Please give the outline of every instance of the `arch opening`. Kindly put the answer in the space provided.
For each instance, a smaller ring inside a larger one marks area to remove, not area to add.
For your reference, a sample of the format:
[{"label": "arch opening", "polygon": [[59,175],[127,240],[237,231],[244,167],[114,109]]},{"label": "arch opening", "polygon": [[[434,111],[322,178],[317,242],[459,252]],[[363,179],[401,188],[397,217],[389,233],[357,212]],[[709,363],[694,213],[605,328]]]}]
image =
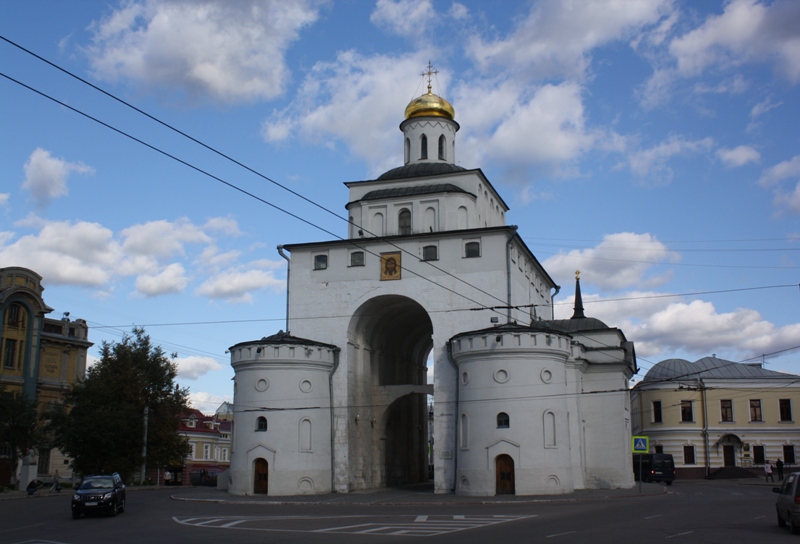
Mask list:
[{"label": "arch opening", "polygon": [[432,386],[427,384],[428,357],[432,349],[432,323],[425,309],[413,299],[397,295],[378,296],[363,304],[352,317],[348,333],[349,343],[352,347],[348,352],[348,364],[351,369],[349,405],[351,412],[349,420],[356,423],[351,426],[349,434],[350,462],[349,473],[362,475],[351,487],[365,489],[425,482],[428,478],[428,434],[429,414],[428,395],[432,393]]}]

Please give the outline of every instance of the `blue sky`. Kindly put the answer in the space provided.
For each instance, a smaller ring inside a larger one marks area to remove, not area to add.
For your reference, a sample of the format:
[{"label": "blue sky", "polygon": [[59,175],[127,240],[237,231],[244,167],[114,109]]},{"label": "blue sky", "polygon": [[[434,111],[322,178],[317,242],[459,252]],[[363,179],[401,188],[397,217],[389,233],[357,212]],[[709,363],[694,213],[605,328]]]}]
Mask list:
[{"label": "blue sky", "polygon": [[[346,181],[368,180],[403,162],[400,124],[406,104],[425,90],[421,73],[430,60],[439,72],[433,90],[453,103],[458,123],[457,162],[467,168],[481,168],[511,208],[507,218],[563,290],[556,299],[556,317],[570,316],[575,270],[580,270],[586,313],[622,329],[635,344],[642,376],[654,363],[673,356],[693,360],[712,354],[738,362],[765,354],[766,368],[800,374],[800,130],[800,2],[782,1],[503,2],[395,1],[80,1],[11,0],[0,3],[0,36],[44,58],[341,216],[330,214],[127,107],[5,41],[0,41],[0,173],[0,266],[25,266],[40,272],[54,317],[66,311],[89,322],[92,342],[116,341],[134,325],[144,325],[155,342],[178,355],[179,383],[190,388],[196,407],[208,412],[232,396],[232,370],[224,350],[237,343],[261,338],[284,328],[286,267],[275,246],[345,236]],[[194,169],[105,127],[6,78],[15,79],[191,165]],[[253,199],[202,172],[257,196]]]}]

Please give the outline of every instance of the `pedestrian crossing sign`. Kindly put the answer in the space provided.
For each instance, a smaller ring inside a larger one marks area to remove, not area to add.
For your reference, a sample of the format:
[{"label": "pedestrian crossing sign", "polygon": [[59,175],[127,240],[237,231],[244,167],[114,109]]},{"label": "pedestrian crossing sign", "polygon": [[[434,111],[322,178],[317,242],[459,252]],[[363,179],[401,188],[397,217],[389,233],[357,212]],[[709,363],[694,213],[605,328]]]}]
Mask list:
[{"label": "pedestrian crossing sign", "polygon": [[641,454],[649,452],[649,436],[632,436],[632,452],[635,454]]}]

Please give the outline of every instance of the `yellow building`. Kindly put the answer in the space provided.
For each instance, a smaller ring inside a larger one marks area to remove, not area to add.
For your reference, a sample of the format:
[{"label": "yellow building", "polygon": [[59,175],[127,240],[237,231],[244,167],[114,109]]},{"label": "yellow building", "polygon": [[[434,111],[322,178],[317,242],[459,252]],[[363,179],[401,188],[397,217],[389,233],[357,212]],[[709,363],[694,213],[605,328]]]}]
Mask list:
[{"label": "yellow building", "polygon": [[800,377],[764,369],[760,363],[746,364],[728,361],[714,357],[706,357],[693,363],[680,359],[668,359],[653,366],[631,392],[633,435],[649,435],[651,452],[673,454],[678,478],[700,478],[715,474],[722,469],[731,474],[738,466],[761,476],[766,459],[774,464],[778,458],[788,467],[797,463],[796,448],[800,442]]},{"label": "yellow building", "polygon": [[[52,319],[45,316],[55,310],[46,305],[42,297],[43,290],[42,277],[32,270],[20,267],[0,268],[0,363],[0,385],[10,392],[18,392],[35,401],[41,414],[53,403],[60,401],[75,382],[85,376],[88,348],[93,345],[88,340],[88,326],[83,319],[71,320],[67,311],[61,319]],[[57,468],[62,478],[71,478],[70,462],[57,449],[38,456],[38,478],[47,481]],[[0,445],[0,484],[8,483],[11,473],[7,446]]]}]

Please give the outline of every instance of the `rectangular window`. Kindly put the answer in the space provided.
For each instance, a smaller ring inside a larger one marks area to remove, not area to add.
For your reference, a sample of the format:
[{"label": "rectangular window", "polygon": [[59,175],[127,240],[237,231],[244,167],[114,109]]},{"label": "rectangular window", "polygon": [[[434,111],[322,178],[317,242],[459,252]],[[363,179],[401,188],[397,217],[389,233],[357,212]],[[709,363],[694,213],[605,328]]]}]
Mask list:
[{"label": "rectangular window", "polygon": [[328,265],[328,255],[315,255],[314,258],[314,270],[322,270],[327,269]]},{"label": "rectangular window", "polygon": [[16,357],[17,349],[17,341],[14,339],[5,339],[5,343],[3,353],[3,367],[9,369],[15,368]]},{"label": "rectangular window", "polygon": [[423,246],[422,257],[422,261],[433,261],[438,260],[438,250],[437,246],[433,245]]},{"label": "rectangular window", "polygon": [[196,444],[195,442],[191,442],[189,443],[190,447],[189,459],[195,459],[196,457]]},{"label": "rectangular window", "polygon": [[750,422],[761,422],[762,420],[761,399],[752,399],[749,401],[750,411]]},{"label": "rectangular window", "polygon": [[693,413],[693,401],[689,401],[683,400],[685,401],[681,401],[681,422],[694,422]]},{"label": "rectangular window", "polygon": [[720,404],[721,422],[733,422],[733,413],[732,400],[720,400]]},{"label": "rectangular window", "polygon": [[654,453],[661,454],[663,454],[663,445],[655,445],[654,448]]},{"label": "rectangular window", "polygon": [[476,258],[480,257],[480,242],[467,242],[465,245],[465,258]]},{"label": "rectangular window", "polygon": [[795,452],[794,445],[783,445],[783,457],[784,457],[783,461],[785,465],[794,465],[796,461],[795,456]]},{"label": "rectangular window", "polygon": [[203,459],[208,461],[211,457],[211,445],[209,444],[204,444],[203,449]]},{"label": "rectangular window", "polygon": [[228,448],[223,448],[222,451],[222,459],[220,460],[227,462],[228,460]]},{"label": "rectangular window", "polygon": [[350,266],[364,266],[365,262],[364,257],[364,251],[355,251],[350,254]]},{"label": "rectangular window", "polygon": [[663,423],[662,414],[662,405],[661,401],[653,401],[652,406],[652,419],[653,423]]},{"label": "rectangular window", "polygon": [[780,421],[784,422],[788,422],[792,421],[792,412],[791,399],[779,399]]},{"label": "rectangular window", "polygon": [[763,445],[753,445],[753,460],[754,464],[759,465],[763,465],[765,462],[765,449]]},{"label": "rectangular window", "polygon": [[696,461],[695,460],[695,447],[691,445],[683,446],[684,460],[684,465],[694,465]]}]

